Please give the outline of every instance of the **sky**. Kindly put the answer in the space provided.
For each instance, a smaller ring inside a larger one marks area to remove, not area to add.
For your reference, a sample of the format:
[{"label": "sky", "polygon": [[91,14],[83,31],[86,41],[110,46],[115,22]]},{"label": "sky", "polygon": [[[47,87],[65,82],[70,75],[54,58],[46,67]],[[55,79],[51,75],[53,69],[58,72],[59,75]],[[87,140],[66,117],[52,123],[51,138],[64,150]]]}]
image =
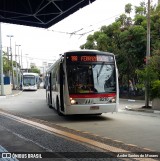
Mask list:
[{"label": "sky", "polygon": [[[134,6],[139,6],[141,0],[96,0],[96,1],[85,7],[79,10],[73,14],[61,21],[51,27],[47,29],[17,25],[2,23],[1,27],[2,37],[2,48],[4,52],[10,45],[10,39],[6,35],[14,35],[11,39],[12,50],[14,56],[15,50],[15,45],[21,45],[19,48],[19,53],[22,53],[22,57],[23,67],[27,67],[27,64],[34,63],[38,66],[42,66],[43,62],[53,63],[59,56],[59,54],[69,50],[79,49],[80,46],[86,42],[86,39],[89,34],[93,34],[94,32],[99,30],[101,26],[110,24],[116,20],[114,19],[124,12],[125,5],[130,2]],[[82,36],[78,35],[71,35],[66,33],[71,33],[78,30],[77,34],[87,33]],[[151,0],[152,5],[153,4],[157,3],[158,0]],[[144,0],[146,4],[148,0]],[[16,52],[18,53],[17,48],[16,46]]]}]

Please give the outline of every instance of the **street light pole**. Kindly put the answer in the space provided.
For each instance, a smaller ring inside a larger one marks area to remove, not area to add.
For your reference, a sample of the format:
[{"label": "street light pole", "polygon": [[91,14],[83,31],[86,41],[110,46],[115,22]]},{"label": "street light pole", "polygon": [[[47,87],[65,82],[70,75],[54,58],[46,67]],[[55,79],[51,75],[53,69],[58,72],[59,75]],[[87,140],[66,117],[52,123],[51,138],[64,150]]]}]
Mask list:
[{"label": "street light pole", "polygon": [[21,66],[21,69],[23,69],[23,65],[22,58],[22,48],[21,51],[21,64],[20,62]]},{"label": "street light pole", "polygon": [[[20,88],[21,78],[20,65],[20,60],[19,47],[22,45],[15,45],[18,47],[18,51],[19,63],[19,76],[20,80],[18,81],[20,81],[19,86]],[[17,78],[18,80],[18,76],[17,74]]]},{"label": "street light pole", "polygon": [[26,55],[26,59],[27,67],[27,74],[28,72],[28,62],[27,58],[28,54],[24,54]]},{"label": "street light pole", "polygon": [[2,46],[2,42],[1,29],[1,21],[0,23],[0,65],[1,79],[1,96],[4,96],[4,85],[3,72],[3,55]]},{"label": "street light pole", "polygon": [[13,58],[12,51],[11,42],[11,38],[14,36],[12,35],[8,35],[6,36],[10,38],[10,50],[11,60],[12,68],[11,66],[12,70],[11,68],[12,74],[12,79],[13,89],[15,89],[14,76],[13,63]]},{"label": "street light pole", "polygon": [[[150,0],[148,0],[148,7],[147,22],[147,44],[146,59],[146,69],[148,67],[150,55]],[[148,109],[149,105],[149,74],[147,69],[147,77],[145,91],[145,107],[147,107]]]},{"label": "street light pole", "polygon": [[10,64],[9,59],[10,61],[9,54],[9,47],[7,47],[7,52],[8,64],[7,63],[8,69],[9,67],[8,73],[9,79],[11,75],[10,73],[10,69],[9,66],[10,68]]},{"label": "street light pole", "polygon": [[[19,83],[19,81],[18,81],[18,75],[20,75],[20,72],[18,72],[18,65],[17,64],[18,64],[18,59],[17,59],[17,56],[19,58],[19,71],[20,71],[20,56],[19,56],[19,48],[21,45],[17,45],[15,44],[15,61],[16,61],[16,84],[17,84],[17,89],[20,83]],[[18,47],[18,54],[17,53],[16,47]],[[19,73],[19,74],[18,74]]]}]

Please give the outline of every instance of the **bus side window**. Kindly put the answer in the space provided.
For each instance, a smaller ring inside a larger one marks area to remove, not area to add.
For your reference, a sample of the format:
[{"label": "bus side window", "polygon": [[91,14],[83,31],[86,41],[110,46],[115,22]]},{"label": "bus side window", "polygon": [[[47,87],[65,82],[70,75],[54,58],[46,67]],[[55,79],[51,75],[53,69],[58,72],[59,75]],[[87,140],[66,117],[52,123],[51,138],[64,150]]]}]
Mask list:
[{"label": "bus side window", "polygon": [[47,76],[47,82],[46,80],[47,86],[47,90],[50,90],[51,86],[51,74],[49,72]]},{"label": "bus side window", "polygon": [[57,81],[57,71],[55,69],[52,74],[52,85],[53,91],[56,91],[56,89],[57,85],[56,87]]}]

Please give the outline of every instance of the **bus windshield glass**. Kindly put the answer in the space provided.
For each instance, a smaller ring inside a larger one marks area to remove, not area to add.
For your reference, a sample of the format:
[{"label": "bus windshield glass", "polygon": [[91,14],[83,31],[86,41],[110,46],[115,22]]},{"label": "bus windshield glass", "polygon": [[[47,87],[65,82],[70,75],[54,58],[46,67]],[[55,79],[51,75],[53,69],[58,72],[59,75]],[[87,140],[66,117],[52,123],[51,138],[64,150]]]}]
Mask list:
[{"label": "bus windshield glass", "polygon": [[35,80],[35,76],[23,76],[23,85],[26,86],[32,86],[36,84]]},{"label": "bus windshield glass", "polygon": [[69,93],[71,94],[90,93],[111,93],[116,92],[116,80],[115,67],[114,63],[104,63],[106,62],[97,63],[93,62],[95,63],[84,63],[76,64],[72,63],[67,65],[67,69],[68,85]]}]

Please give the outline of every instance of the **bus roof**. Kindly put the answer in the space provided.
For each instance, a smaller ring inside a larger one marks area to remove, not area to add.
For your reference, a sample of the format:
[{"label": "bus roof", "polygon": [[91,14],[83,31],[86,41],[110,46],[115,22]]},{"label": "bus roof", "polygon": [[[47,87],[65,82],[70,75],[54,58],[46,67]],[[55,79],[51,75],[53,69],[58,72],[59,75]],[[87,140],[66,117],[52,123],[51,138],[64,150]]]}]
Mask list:
[{"label": "bus roof", "polygon": [[56,62],[51,65],[46,71],[46,73],[50,72],[50,71],[55,65],[61,61],[66,54],[70,54],[74,53],[79,54],[85,53],[92,54],[100,54],[105,55],[103,54],[107,55],[111,55],[114,56],[114,54],[112,53],[102,51],[96,50],[83,49],[81,50],[72,50],[65,52],[59,55],[61,56],[56,60]]},{"label": "bus roof", "polygon": [[40,74],[36,73],[23,73],[23,75],[35,75],[36,76]]},{"label": "bus roof", "polygon": [[83,49],[81,50],[73,50],[65,52],[64,54],[68,53],[72,53],[76,52],[78,54],[84,53],[88,53],[101,54],[114,55],[113,53],[103,51],[95,50]]}]

